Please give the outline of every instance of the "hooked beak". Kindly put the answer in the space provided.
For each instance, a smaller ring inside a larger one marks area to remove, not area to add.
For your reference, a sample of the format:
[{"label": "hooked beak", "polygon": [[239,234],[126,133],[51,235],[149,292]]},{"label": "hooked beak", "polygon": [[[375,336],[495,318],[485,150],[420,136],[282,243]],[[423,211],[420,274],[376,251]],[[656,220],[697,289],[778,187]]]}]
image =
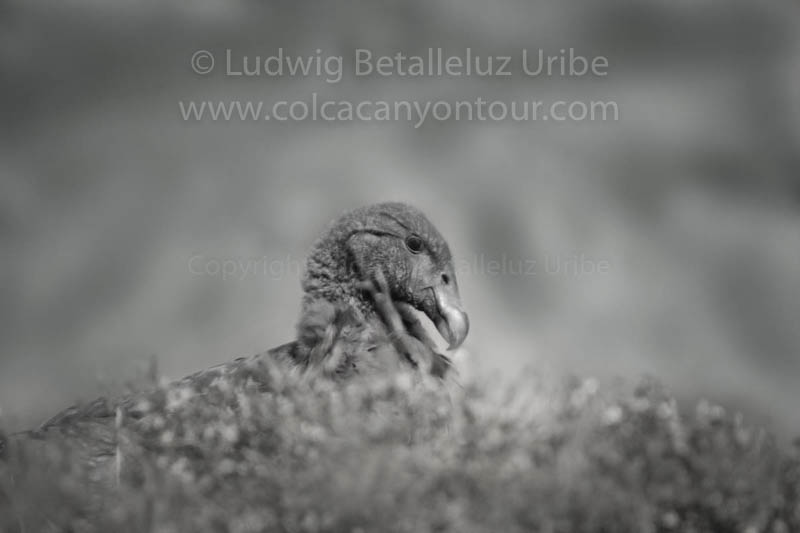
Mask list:
[{"label": "hooked beak", "polygon": [[435,308],[426,313],[433,322],[440,334],[449,344],[449,349],[456,349],[464,342],[469,331],[469,321],[467,313],[463,310],[455,281],[454,279],[446,285],[441,283],[432,288],[435,301]]}]

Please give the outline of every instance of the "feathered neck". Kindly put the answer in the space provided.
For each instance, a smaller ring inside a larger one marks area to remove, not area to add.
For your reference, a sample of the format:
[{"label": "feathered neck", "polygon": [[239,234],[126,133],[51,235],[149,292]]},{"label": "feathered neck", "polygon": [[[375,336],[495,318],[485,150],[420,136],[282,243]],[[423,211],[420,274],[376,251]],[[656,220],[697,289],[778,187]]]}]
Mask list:
[{"label": "feathered neck", "polygon": [[349,232],[334,229],[314,244],[308,258],[302,282],[303,295],[303,311],[307,310],[313,303],[319,300],[324,300],[339,308],[349,308],[353,310],[363,318],[371,318],[375,313],[373,304],[358,286],[360,280],[358,270],[348,254],[345,241]]}]

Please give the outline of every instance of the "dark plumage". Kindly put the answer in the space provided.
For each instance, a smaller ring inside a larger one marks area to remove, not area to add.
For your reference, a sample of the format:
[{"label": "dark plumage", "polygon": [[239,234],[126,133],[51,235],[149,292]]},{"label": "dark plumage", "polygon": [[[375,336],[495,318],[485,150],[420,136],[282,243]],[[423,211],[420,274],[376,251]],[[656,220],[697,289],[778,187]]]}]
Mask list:
[{"label": "dark plumage", "polygon": [[450,250],[444,238],[419,210],[401,203],[383,203],[355,210],[338,218],[312,247],[302,285],[304,293],[296,340],[259,355],[239,359],[196,373],[155,391],[138,393],[115,400],[99,399],[86,405],[69,408],[50,419],[35,430],[0,440],[0,455],[10,455],[18,445],[35,450],[33,443],[66,442],[79,449],[88,464],[94,466],[93,481],[109,483],[120,470],[120,446],[117,429],[125,421],[126,426],[142,417],[156,404],[169,406],[169,396],[187,391],[202,395],[212,382],[223,380],[235,386],[243,384],[268,367],[271,360],[282,359],[305,372],[317,373],[339,379],[408,367],[443,378],[450,367],[449,359],[438,352],[414,313],[416,309],[428,316],[452,348],[459,346],[467,335],[469,322],[461,306]]},{"label": "dark plumage", "polygon": [[468,331],[468,319],[461,306],[451,253],[446,241],[420,210],[401,203],[384,203],[357,209],[338,218],[312,247],[302,285],[304,294],[297,341],[273,350],[274,355],[287,356],[297,364],[308,366],[320,365],[338,375],[347,375],[378,362],[369,358],[382,348],[391,347],[402,364],[427,365],[428,370],[441,377],[447,369],[447,359],[436,351],[411,309],[419,310],[429,317],[452,348],[460,346]]}]

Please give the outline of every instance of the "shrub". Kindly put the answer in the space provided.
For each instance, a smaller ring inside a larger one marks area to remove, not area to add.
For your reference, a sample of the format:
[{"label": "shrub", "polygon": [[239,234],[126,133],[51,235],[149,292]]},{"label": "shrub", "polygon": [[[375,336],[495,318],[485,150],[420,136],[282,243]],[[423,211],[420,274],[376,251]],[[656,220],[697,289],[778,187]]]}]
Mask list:
[{"label": "shrub", "polygon": [[688,414],[655,382],[647,379],[634,392],[601,391],[595,381],[572,378],[553,386],[535,375],[523,375],[510,387],[498,390],[487,380],[458,388],[404,373],[343,384],[303,376],[255,359],[234,373],[198,383],[181,382],[130,396],[108,417],[72,421],[70,430],[40,442],[27,439],[10,448],[0,472],[0,527],[4,531],[52,531],[345,532],[541,531],[556,532],[800,532],[800,459],[780,449],[765,431],[745,425],[741,417],[704,402]]}]

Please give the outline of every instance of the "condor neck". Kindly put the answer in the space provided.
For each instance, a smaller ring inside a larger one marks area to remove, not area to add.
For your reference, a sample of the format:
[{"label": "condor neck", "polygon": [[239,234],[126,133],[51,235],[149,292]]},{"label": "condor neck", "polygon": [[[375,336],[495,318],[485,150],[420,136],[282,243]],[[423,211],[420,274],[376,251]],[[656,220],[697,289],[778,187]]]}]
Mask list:
[{"label": "condor neck", "polygon": [[373,305],[358,287],[358,279],[356,273],[348,270],[343,262],[334,262],[330,256],[321,257],[313,255],[308,260],[306,273],[302,281],[303,297],[303,310],[307,309],[312,303],[321,299],[329,302],[338,308],[350,308],[354,310],[363,318],[370,318],[375,312]]}]

